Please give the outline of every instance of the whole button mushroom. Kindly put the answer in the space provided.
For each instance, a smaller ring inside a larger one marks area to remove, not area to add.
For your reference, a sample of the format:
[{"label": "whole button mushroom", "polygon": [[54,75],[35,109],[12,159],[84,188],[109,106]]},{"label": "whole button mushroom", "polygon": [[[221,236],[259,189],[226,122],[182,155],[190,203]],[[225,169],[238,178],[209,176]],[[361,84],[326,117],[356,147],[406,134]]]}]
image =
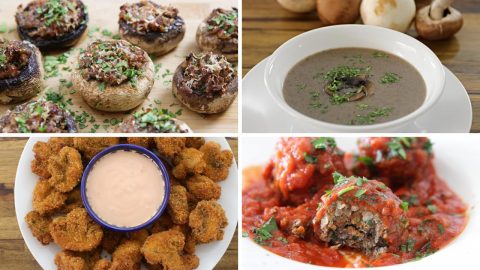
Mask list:
[{"label": "whole button mushroom", "polygon": [[299,13],[305,13],[310,12],[315,10],[316,4],[316,0],[277,0],[278,3],[284,8],[292,12]]},{"label": "whole button mushroom", "polygon": [[317,12],[321,22],[325,25],[348,24],[353,23],[359,18],[360,14],[360,8],[361,0],[317,0]]},{"label": "whole button mushroom", "polygon": [[388,28],[402,32],[406,32],[410,27],[411,23],[415,16],[416,9],[415,0],[363,0],[360,9],[361,17],[364,23],[368,25],[374,25]]},{"label": "whole button mushroom", "polygon": [[421,9],[417,12],[415,24],[416,29],[419,36],[427,40],[441,40],[450,38],[462,28],[463,24],[463,16],[459,11],[451,7],[453,0],[434,0],[430,5]]}]

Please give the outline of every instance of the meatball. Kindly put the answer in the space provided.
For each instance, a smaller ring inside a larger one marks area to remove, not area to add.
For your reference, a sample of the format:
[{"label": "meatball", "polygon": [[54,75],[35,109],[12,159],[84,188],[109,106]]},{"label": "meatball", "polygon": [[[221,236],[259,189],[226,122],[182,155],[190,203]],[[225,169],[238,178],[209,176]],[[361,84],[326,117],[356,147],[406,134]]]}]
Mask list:
[{"label": "meatball", "polygon": [[345,177],[335,172],[334,176],[335,186],[323,196],[315,217],[313,221],[313,227],[316,237],[332,245],[346,246],[363,251],[367,254],[378,254],[387,251],[389,247],[396,248],[396,244],[407,226],[406,212],[407,207],[386,185],[381,182],[358,177]]},{"label": "meatball", "polygon": [[271,179],[274,184],[282,194],[283,199],[287,202],[297,205],[302,203],[314,193],[315,193],[327,184],[331,184],[331,176],[333,172],[338,171],[345,174],[346,170],[343,161],[343,152],[337,149],[334,138],[284,138],[280,140],[276,147],[275,153],[269,162],[265,169],[264,174],[265,179]]},{"label": "meatball", "polygon": [[412,183],[423,170],[431,165],[430,161],[433,156],[431,152],[431,143],[428,138],[420,137],[416,138],[412,137],[374,137],[370,138],[363,138],[358,141],[359,149],[359,154],[358,158],[363,164],[367,163],[370,167],[371,177],[382,179],[388,186],[394,190],[401,186]]}]

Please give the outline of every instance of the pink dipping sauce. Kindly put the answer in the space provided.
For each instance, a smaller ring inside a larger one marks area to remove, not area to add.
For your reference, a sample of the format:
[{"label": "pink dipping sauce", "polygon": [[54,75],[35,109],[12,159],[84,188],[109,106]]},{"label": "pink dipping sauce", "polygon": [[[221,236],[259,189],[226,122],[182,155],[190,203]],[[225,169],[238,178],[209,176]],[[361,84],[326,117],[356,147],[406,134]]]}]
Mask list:
[{"label": "pink dipping sauce", "polygon": [[118,150],[102,157],[95,163],[88,176],[86,184],[86,194],[89,203],[94,212],[103,220],[108,224],[120,227],[134,227],[143,224],[156,214],[161,205],[165,195],[165,182],[164,177],[160,169],[154,161],[148,157],[140,153],[133,151]]}]

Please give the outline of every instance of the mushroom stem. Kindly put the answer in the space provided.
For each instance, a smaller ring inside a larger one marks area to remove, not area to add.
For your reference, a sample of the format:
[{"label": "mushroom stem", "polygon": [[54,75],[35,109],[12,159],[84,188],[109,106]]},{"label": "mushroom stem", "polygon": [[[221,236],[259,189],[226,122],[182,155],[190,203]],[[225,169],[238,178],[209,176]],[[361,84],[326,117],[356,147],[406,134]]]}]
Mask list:
[{"label": "mushroom stem", "polygon": [[444,16],[444,14],[445,10],[449,8],[453,2],[453,0],[433,0],[430,10],[430,16],[432,19],[433,20],[441,20]]}]

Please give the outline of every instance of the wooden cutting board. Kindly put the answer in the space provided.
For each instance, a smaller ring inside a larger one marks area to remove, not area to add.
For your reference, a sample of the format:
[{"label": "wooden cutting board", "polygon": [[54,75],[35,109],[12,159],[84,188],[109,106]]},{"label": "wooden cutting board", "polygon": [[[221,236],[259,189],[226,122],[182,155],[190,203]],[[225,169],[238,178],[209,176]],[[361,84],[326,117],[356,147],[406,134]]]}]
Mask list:
[{"label": "wooden cutting board", "polygon": [[[199,52],[195,39],[196,30],[201,21],[208,16],[213,9],[218,7],[229,8],[237,6],[237,0],[224,0],[218,1],[196,0],[156,1],[157,3],[166,5],[170,3],[179,9],[179,14],[186,22],[186,36],[176,49],[168,54],[152,60],[161,67],[156,75],[155,83],[150,94],[143,104],[128,113],[109,113],[98,111],[89,107],[83,100],[77,89],[67,88],[71,73],[62,69],[66,67],[74,68],[77,61],[74,56],[80,48],[84,48],[95,39],[107,39],[111,37],[103,34],[110,32],[114,35],[118,33],[118,21],[119,7],[126,2],[137,2],[128,0],[124,1],[106,0],[83,0],[88,9],[89,15],[88,29],[81,39],[79,43],[69,50],[44,53],[43,55],[52,55],[57,56],[67,52],[71,53],[66,64],[59,66],[60,72],[59,76],[48,78],[46,82],[46,91],[53,91],[63,95],[63,100],[69,110],[73,111],[77,115],[83,115],[79,124],[79,132],[95,132],[99,133],[112,132],[115,126],[111,125],[142,108],[152,108],[167,109],[173,112],[181,110],[181,114],[178,118],[186,122],[195,132],[208,133],[214,132],[219,133],[237,133],[238,101],[234,102],[226,112],[215,115],[202,115],[191,111],[180,103],[172,94],[171,87],[172,75],[176,68],[190,52]],[[16,30],[16,23],[14,18],[18,4],[27,4],[29,0],[10,0],[1,2],[0,9],[0,30],[7,30],[3,33],[0,33],[0,37],[10,39],[19,39]],[[0,105],[0,114],[13,107],[12,105]],[[46,95],[44,90],[39,96]]]}]

